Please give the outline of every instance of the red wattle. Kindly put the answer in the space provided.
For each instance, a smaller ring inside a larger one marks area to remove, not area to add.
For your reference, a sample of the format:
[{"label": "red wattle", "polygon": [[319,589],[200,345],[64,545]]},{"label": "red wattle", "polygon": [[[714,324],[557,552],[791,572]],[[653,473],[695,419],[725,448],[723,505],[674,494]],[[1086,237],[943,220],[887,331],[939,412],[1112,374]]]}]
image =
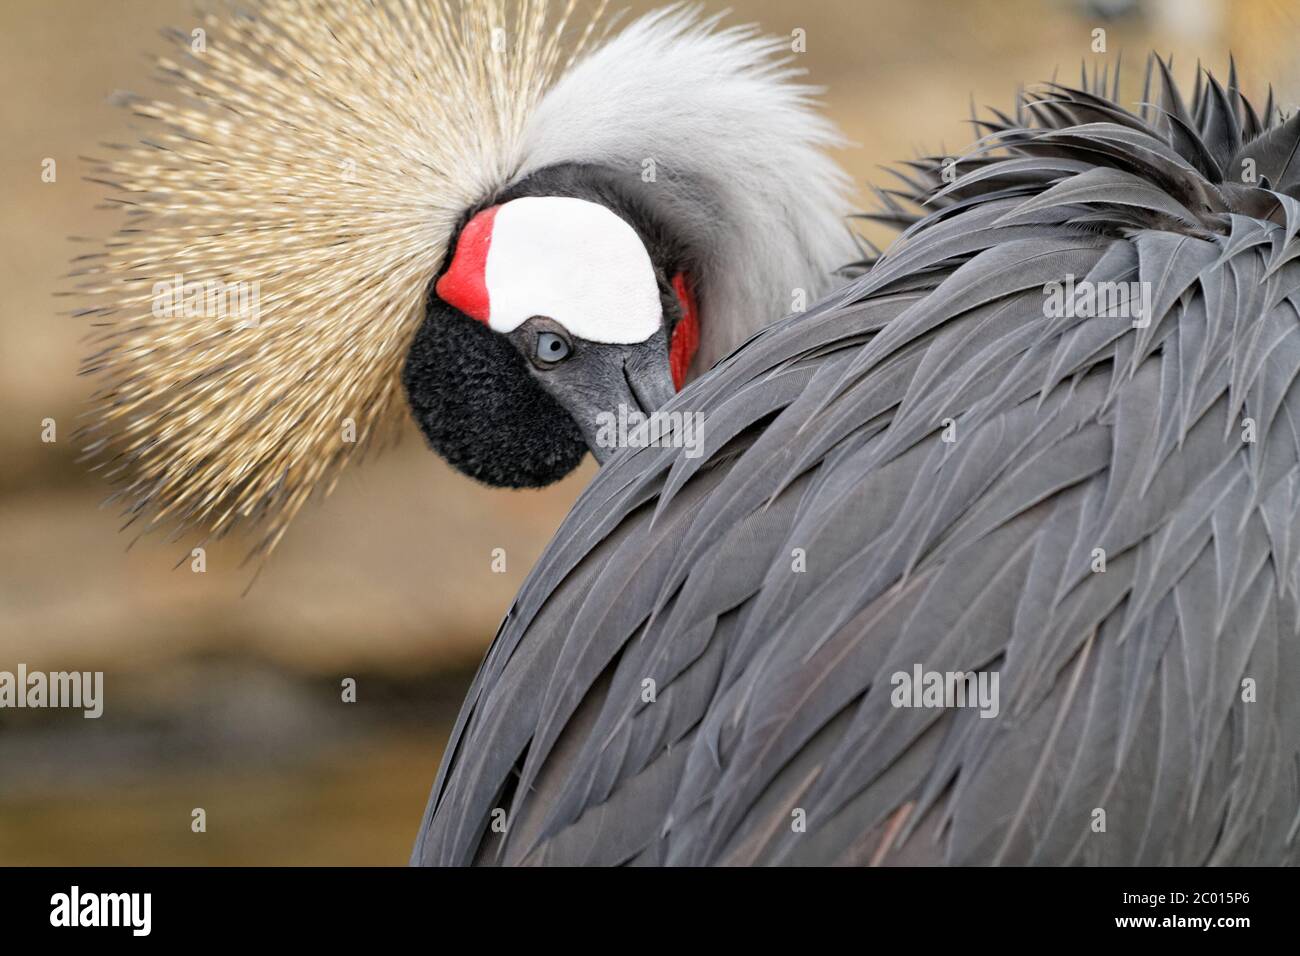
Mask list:
[{"label": "red wattle", "polygon": [[675,388],[680,391],[684,384],[688,368],[698,348],[700,336],[696,300],[692,289],[684,273],[679,273],[672,279],[672,284],[682,308],[682,316],[673,331],[669,352],[670,368]]},{"label": "red wattle", "polygon": [[493,222],[500,206],[492,206],[475,215],[465,226],[460,233],[450,267],[436,283],[435,291],[439,298],[471,317],[486,324],[489,320],[490,304],[485,275],[486,263],[492,237]]}]

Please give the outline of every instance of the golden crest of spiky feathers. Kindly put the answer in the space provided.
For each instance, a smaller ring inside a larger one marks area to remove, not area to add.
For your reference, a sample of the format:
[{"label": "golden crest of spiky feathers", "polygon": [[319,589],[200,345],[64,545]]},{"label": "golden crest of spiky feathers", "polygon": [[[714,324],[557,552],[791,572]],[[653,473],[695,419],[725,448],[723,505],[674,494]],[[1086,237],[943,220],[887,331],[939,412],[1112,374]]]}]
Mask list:
[{"label": "golden crest of spiky feathers", "polygon": [[[220,535],[253,518],[266,530],[256,549],[268,553],[314,488],[330,489],[344,461],[391,436],[403,408],[399,370],[457,217],[512,176],[524,120],[548,86],[588,41],[601,10],[575,18],[574,5],[532,0],[378,0],[358,4],[316,0],[270,0],[251,14],[223,11],[202,17],[202,32],[177,32],[180,53],[156,64],[172,95],[167,101],[131,99],[128,107],[148,126],[147,138],[97,163],[93,178],[109,185],[129,216],[125,229],[75,265],[96,328],[83,371],[103,376],[84,434],[89,457],[112,477],[128,514],[149,529],[164,523]],[[238,315],[210,292],[214,287],[244,291]],[[194,289],[203,290],[205,308],[187,308]]]}]

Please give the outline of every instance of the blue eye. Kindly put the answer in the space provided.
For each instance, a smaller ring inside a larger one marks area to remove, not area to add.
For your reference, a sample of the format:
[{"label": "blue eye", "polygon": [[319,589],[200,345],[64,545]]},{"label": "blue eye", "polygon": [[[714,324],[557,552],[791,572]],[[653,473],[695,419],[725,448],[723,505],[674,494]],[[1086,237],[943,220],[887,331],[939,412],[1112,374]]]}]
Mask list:
[{"label": "blue eye", "polygon": [[568,341],[562,336],[553,332],[542,332],[537,335],[536,350],[536,356],[541,362],[553,363],[562,361],[568,357],[571,352],[571,347]]}]

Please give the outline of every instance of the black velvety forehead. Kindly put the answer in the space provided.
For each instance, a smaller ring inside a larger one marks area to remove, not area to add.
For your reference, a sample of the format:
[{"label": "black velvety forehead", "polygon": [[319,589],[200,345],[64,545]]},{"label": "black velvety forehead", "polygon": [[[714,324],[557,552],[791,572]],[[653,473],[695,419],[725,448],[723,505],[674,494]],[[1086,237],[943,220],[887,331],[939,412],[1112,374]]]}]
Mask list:
[{"label": "black velvety forehead", "polygon": [[542,487],[563,478],[577,466],[588,450],[577,425],[555,400],[535,382],[519,353],[507,339],[430,295],[429,310],[409,350],[402,377],[412,414],[432,449],[464,474],[490,485],[505,487]]}]

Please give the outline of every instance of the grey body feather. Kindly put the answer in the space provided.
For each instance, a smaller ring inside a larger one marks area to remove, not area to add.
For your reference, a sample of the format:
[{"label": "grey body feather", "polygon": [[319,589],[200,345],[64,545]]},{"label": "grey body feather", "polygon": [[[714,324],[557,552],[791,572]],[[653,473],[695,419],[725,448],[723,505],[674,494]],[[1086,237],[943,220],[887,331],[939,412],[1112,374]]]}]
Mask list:
[{"label": "grey body feather", "polygon": [[[1208,79],[1189,109],[1157,61],[1161,105],[1131,115],[1108,98],[1104,79],[1081,91],[1054,85],[981,125],[986,137],[945,184],[936,161],[909,169],[919,213],[893,196],[876,216],[904,227],[904,236],[862,275],[809,311],[761,332],[679,396],[669,408],[706,414],[704,456],[669,448],[628,449],[603,467],[526,581],[476,679],[446,753],[412,858],[415,863],[598,864],[948,863],[963,864],[1284,864],[1300,859],[1300,534],[1300,202],[1299,127]],[[919,664],[929,671],[998,671],[1001,710],[991,719],[970,708],[895,708],[891,676]],[[1066,279],[1148,283],[1151,320],[1044,314],[1045,284]],[[1242,159],[1253,158],[1259,179],[1241,182]]]}]

